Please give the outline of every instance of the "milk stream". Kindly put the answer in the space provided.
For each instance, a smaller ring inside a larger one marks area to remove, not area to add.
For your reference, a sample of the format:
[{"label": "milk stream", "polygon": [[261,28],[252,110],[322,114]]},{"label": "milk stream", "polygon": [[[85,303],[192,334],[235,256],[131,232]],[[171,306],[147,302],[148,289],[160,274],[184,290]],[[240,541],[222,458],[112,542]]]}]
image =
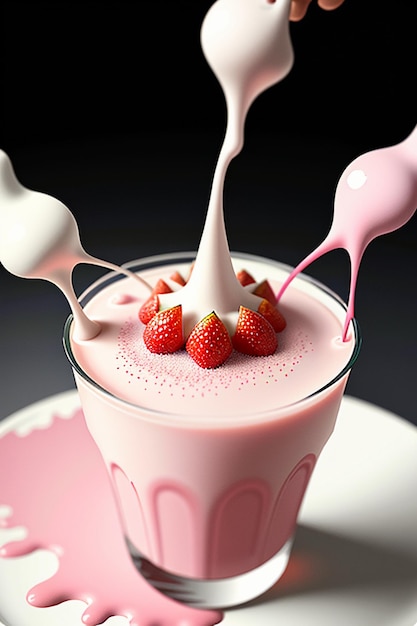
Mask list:
[{"label": "milk stream", "polygon": [[145,282],[140,277],[112,263],[98,259],[88,254],[81,245],[77,224],[73,215],[63,203],[49,195],[27,189],[16,178],[10,159],[4,151],[0,150],[0,261],[9,272],[20,277],[45,279],[55,284],[65,295],[73,313],[75,322],[75,334],[81,340],[88,340],[97,336],[101,329],[99,324],[86,316],[77,299],[72,284],[72,274],[76,264],[85,263],[102,266],[134,278],[135,281]]},{"label": "milk stream", "polygon": [[214,309],[232,335],[236,324],[240,305],[257,311],[261,299],[244,289],[237,280],[232,264],[224,222],[223,192],[226,173],[231,160],[240,153],[244,142],[244,129],[247,113],[254,99],[268,88],[283,79],[291,69],[293,61],[293,51],[289,34],[289,0],[278,0],[272,3],[267,0],[219,0],[212,5],[203,22],[201,32],[201,43],[205,58],[219,81],[224,93],[227,109],[227,128],[215,170],[205,224],[192,274],[186,286],[176,292],[159,296],[163,308],[182,304],[185,337],[197,323]]},{"label": "milk stream", "polygon": [[368,152],[356,158],[343,172],[338,182],[335,193],[333,221],[329,233],[320,245],[302,261],[296,267],[282,286],[278,294],[279,301],[289,285],[296,276],[310,264],[324,254],[337,248],[345,248],[349,255],[351,264],[351,274],[348,306],[342,339],[347,340],[349,325],[354,316],[355,295],[359,268],[364,252],[371,241],[378,236],[394,231],[408,222],[414,214],[417,207],[417,125],[408,137],[398,144]]}]

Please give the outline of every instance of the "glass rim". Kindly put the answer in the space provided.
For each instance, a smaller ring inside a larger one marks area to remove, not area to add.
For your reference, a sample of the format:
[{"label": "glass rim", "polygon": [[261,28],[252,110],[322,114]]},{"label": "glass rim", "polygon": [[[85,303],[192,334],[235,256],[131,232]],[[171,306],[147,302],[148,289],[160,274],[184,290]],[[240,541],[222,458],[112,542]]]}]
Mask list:
[{"label": "glass rim", "polygon": [[[71,345],[70,335],[73,318],[72,312],[66,319],[63,330],[63,344],[65,353],[72,368],[86,383],[118,404],[120,403],[127,410],[141,410],[140,418],[156,421],[168,419],[177,425],[181,422],[187,425],[199,422],[203,428],[207,423],[202,420],[209,419],[215,425],[219,424],[218,419],[214,420],[212,415],[199,413],[197,421],[195,414],[182,414],[144,406],[124,399],[107,390],[89,375],[80,365],[74,355]],[[259,411],[255,411],[241,416],[222,414],[218,417],[240,426],[247,422],[253,422],[261,417],[264,419],[273,418],[279,419],[287,415],[289,411],[306,405],[332,387],[349,373],[358,358],[362,343],[362,335],[358,321],[353,317],[351,324],[355,342],[352,352],[348,360],[341,370],[329,381],[311,393],[291,403]],[[124,263],[121,267],[131,270],[139,265],[143,269],[160,264],[167,264],[173,261],[180,262],[190,262],[196,257],[196,251],[180,251],[168,253],[151,255]],[[318,289],[347,312],[347,305],[339,295],[319,280],[301,271],[294,280],[309,284]],[[88,298],[92,298],[97,290],[101,290],[106,283],[110,284],[116,280],[122,280],[126,275],[112,270],[93,282],[78,298],[81,304]],[[288,273],[293,269],[291,265],[265,257],[248,253],[231,251],[232,259],[242,259],[271,264]]]}]

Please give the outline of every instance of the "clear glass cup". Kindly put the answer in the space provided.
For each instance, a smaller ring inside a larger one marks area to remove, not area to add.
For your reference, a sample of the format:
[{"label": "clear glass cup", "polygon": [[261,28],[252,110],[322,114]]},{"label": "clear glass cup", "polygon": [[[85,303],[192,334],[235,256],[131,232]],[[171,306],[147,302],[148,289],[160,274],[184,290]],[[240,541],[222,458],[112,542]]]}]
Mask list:
[{"label": "clear glass cup", "polygon": [[[155,410],[123,400],[105,390],[90,373],[85,372],[75,358],[71,341],[72,315],[64,327],[64,347],[73,370],[87,426],[101,453],[111,480],[128,550],[139,572],[161,591],[180,601],[200,607],[224,609],[252,600],[270,588],[283,575],[290,557],[300,507],[313,470],[322,449],[332,433],[350,371],[358,356],[361,342],[360,330],[354,319],[351,325],[354,345],[350,356],[342,368],[317,391],[295,403],[265,411],[228,419],[226,407],[223,416],[180,415],[166,410]],[[312,295],[339,317],[342,329],[346,313],[346,304],[328,288],[308,276],[301,275],[292,283]],[[152,269],[192,262],[196,253],[174,253],[141,259],[126,265],[132,271],[142,273]],[[79,299],[83,306],[103,289],[125,277],[113,272],[93,283]],[[232,259],[263,264],[284,279],[291,268],[278,262],[235,252]]]}]

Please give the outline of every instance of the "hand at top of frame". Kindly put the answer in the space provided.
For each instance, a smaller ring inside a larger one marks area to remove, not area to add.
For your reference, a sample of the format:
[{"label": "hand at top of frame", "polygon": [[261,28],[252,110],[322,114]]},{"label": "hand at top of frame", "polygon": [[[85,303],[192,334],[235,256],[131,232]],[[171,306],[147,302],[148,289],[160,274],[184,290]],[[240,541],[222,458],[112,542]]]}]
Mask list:
[{"label": "hand at top of frame", "polygon": [[[308,7],[312,0],[292,0],[290,14],[290,21],[298,21],[302,19],[305,15],[307,11]],[[337,8],[343,4],[344,0],[317,0],[318,4],[322,9],[327,10],[332,10]]]}]

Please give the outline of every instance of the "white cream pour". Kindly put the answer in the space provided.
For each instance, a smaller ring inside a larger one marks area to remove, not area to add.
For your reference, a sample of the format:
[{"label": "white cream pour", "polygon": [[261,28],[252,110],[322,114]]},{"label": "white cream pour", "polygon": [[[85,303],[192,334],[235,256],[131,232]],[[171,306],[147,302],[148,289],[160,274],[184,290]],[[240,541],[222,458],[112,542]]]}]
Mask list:
[{"label": "white cream pour", "polygon": [[100,325],[86,316],[75,295],[72,283],[72,271],[78,263],[86,263],[105,267],[144,282],[136,275],[125,269],[87,254],[81,244],[77,225],[74,216],[63,203],[49,195],[27,189],[17,180],[10,160],[6,153],[0,150],[0,261],[9,272],[22,278],[38,278],[48,280],[60,288],[66,297],[73,313],[75,322],[75,335],[80,340],[90,340],[100,333]]},{"label": "white cream pour", "polygon": [[289,276],[278,293],[279,300],[295,276],[320,256],[337,248],[344,248],[348,252],[351,263],[351,275],[348,307],[342,339],[346,340],[350,322],[354,316],[354,306],[356,286],[360,263],[366,248],[372,240],[378,236],[391,232],[401,227],[411,219],[417,207],[417,125],[408,137],[398,144],[368,152],[356,158],[343,172],[338,182],[335,194],[333,221],[329,233],[320,245],[302,261],[297,266]]},{"label": "white cream pour", "polygon": [[215,170],[205,224],[193,271],[188,284],[176,293],[161,295],[160,300],[163,309],[178,304],[182,305],[186,337],[197,322],[214,310],[231,332],[234,330],[240,305],[257,310],[261,299],[241,286],[237,279],[232,265],[224,223],[223,194],[225,175],[230,162],[241,150],[243,146],[246,115],[255,98],[269,87],[283,79],[291,69],[293,62],[293,52],[289,31],[290,0],[217,0],[209,10],[203,22],[201,32],[201,43],[205,58],[219,81],[224,93],[227,109],[227,126],[224,140]]}]

